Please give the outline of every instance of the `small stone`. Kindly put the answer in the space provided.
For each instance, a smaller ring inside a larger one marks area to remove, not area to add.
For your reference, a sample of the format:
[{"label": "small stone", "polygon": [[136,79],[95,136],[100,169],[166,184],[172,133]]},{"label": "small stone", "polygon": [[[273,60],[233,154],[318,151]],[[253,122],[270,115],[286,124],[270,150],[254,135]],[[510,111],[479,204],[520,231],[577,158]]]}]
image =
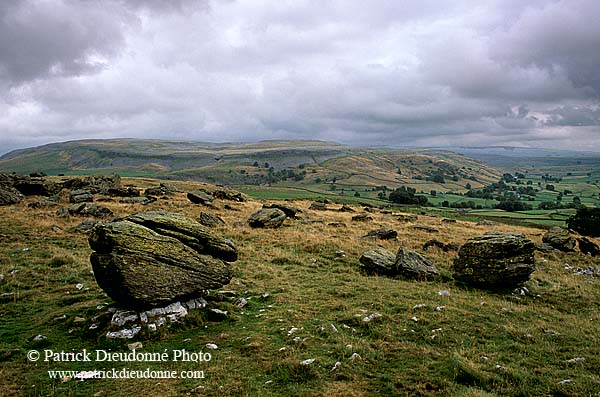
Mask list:
[{"label": "small stone", "polygon": [[572,380],[570,379],[565,379],[559,382],[558,383],[562,385],[570,383],[572,383]]},{"label": "small stone", "polygon": [[359,354],[355,352],[356,353],[353,353],[349,359],[349,360],[353,361],[360,360],[362,359],[360,355]]},{"label": "small stone", "polygon": [[574,363],[586,361],[584,357],[576,357],[565,361],[568,363]]},{"label": "small stone", "polygon": [[36,335],[33,339],[33,341],[42,341],[47,339],[47,336],[45,335],[40,334]]},{"label": "small stone", "polygon": [[337,361],[339,362],[336,362],[331,370],[332,372],[336,370],[341,366],[341,362]]},{"label": "small stone", "polygon": [[369,322],[376,318],[382,317],[383,316],[379,313],[373,313],[367,316],[362,319],[363,322]]},{"label": "small stone", "polygon": [[412,321],[417,322],[419,321],[417,317],[415,316],[414,315],[411,319]]},{"label": "small stone", "polygon": [[138,327],[140,326],[129,329],[124,329],[117,331],[108,332],[106,335],[107,338],[112,339],[131,339],[141,331],[141,327]]},{"label": "small stone", "polygon": [[131,343],[127,345],[129,350],[136,351],[134,350],[139,350],[143,348],[143,346],[142,342],[138,342],[140,341],[132,343]]},{"label": "small stone", "polygon": [[441,311],[445,309],[446,306],[436,306],[435,310],[437,311]]},{"label": "small stone", "polygon": [[415,310],[427,307],[427,305],[425,304],[418,304],[414,306],[413,306],[412,310]]},{"label": "small stone", "polygon": [[218,347],[216,344],[211,343],[207,343],[206,345],[206,349],[207,348],[211,350],[215,350],[219,348]]},{"label": "small stone", "polygon": [[442,290],[438,291],[438,293],[439,296],[443,296],[447,297],[450,296],[450,292],[447,290]]},{"label": "small stone", "polygon": [[76,316],[73,321],[73,323],[82,323],[86,321],[85,318],[77,316]]},{"label": "small stone", "polygon": [[288,335],[291,335],[298,331],[299,329],[295,327],[293,327],[288,331]]},{"label": "small stone", "polygon": [[236,306],[240,308],[242,308],[246,306],[248,302],[245,298],[241,297],[243,298],[239,298],[234,304]]},{"label": "small stone", "polygon": [[78,290],[82,290],[84,286],[82,283],[78,283],[76,286],[77,291]]},{"label": "small stone", "polygon": [[313,358],[309,359],[307,359],[301,362],[300,364],[303,365],[309,365],[311,364],[316,360]]}]

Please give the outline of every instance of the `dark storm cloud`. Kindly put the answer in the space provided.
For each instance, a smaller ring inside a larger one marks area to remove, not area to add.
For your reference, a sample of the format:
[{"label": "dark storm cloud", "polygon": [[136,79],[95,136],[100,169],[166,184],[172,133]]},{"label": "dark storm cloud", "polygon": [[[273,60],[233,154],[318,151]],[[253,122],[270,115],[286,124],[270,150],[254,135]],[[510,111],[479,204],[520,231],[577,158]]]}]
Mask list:
[{"label": "dark storm cloud", "polygon": [[282,138],[316,138],[363,144],[436,145],[463,143],[471,145],[503,144],[572,147],[579,142],[600,149],[598,118],[600,86],[600,3],[588,0],[421,1],[378,1],[365,3],[357,0],[235,1],[181,0],[169,2],[154,0],[74,0],[4,1],[0,3],[0,130],[5,149],[63,139],[128,136],[219,141]]}]

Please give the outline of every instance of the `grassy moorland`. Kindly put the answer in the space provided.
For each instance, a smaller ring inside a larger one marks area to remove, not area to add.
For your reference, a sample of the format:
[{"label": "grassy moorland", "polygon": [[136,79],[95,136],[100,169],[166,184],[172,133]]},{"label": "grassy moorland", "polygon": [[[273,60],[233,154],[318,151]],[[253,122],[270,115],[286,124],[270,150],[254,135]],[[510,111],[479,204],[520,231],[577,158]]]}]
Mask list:
[{"label": "grassy moorland", "polygon": [[[362,275],[357,260],[364,251],[379,245],[394,250],[401,246],[418,250],[430,238],[459,243],[490,230],[521,232],[539,243],[541,230],[517,226],[478,226],[473,222],[442,223],[440,217],[420,216],[416,222],[402,223],[387,214],[373,213],[373,223],[352,223],[351,214],[334,211],[316,212],[308,210],[309,200],[299,200],[292,203],[304,210],[303,220],[289,220],[278,230],[256,230],[240,224],[262,205],[263,200],[234,203],[219,201],[211,212],[221,216],[228,224],[219,230],[237,244],[241,257],[233,265],[235,276],[226,288],[249,300],[241,310],[213,290],[210,305],[230,312],[229,319],[221,322],[208,321],[204,311],[193,312],[179,325],[140,337],[144,353],[176,350],[205,351],[207,342],[218,345],[209,363],[172,362],[152,363],[30,363],[25,356],[29,350],[75,351],[101,349],[125,352],[130,341],[108,341],[101,332],[90,330],[91,318],[98,314],[97,306],[112,303],[94,281],[88,258],[90,253],[86,236],[71,231],[83,218],[55,216],[55,208],[27,208],[33,197],[15,206],[0,207],[0,310],[1,370],[0,395],[63,396],[199,395],[208,396],[374,396],[378,395],[465,396],[588,396],[600,394],[600,317],[599,313],[600,291],[598,278],[576,275],[564,267],[598,267],[597,260],[577,254],[536,254],[537,268],[527,285],[530,295],[480,290],[458,286],[450,278],[453,255],[437,251],[427,252],[445,275],[440,281],[421,282]],[[47,370],[89,370],[108,368],[203,370],[206,378],[190,380],[89,380],[49,379]],[[191,204],[182,192],[146,206],[102,202],[118,216],[148,210],[175,211],[194,218],[207,208]],[[360,238],[369,231],[386,225],[399,232],[398,241],[377,241]],[[148,179],[126,179],[123,183],[143,187],[159,183]],[[410,228],[415,223],[431,226],[439,230],[435,235]],[[201,184],[173,182],[183,190],[192,190]],[[383,315],[367,323],[361,319],[374,312]],[[344,222],[348,227],[332,227],[330,222]],[[47,335],[47,340],[33,341],[38,334]],[[300,364],[306,359],[315,359],[311,365]],[[450,296],[437,294],[446,289]]]}]

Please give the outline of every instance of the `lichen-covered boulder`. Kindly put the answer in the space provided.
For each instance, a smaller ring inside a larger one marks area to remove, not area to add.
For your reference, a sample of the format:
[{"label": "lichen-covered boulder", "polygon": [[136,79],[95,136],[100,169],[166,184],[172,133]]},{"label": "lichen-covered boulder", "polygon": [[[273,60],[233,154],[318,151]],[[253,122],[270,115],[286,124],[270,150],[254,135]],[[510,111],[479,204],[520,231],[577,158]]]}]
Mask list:
[{"label": "lichen-covered boulder", "polygon": [[298,217],[297,213],[301,213],[304,212],[300,209],[296,207],[289,205],[278,203],[271,203],[269,204],[265,204],[264,203],[263,208],[267,209],[270,208],[275,208],[280,210],[284,212],[288,218],[295,219]]},{"label": "lichen-covered boulder", "polygon": [[581,237],[577,239],[580,251],[584,254],[589,254],[592,256],[596,256],[600,255],[600,246],[593,241],[586,237]]},{"label": "lichen-covered boulder", "polygon": [[277,228],[281,226],[287,217],[285,213],[279,209],[273,208],[268,209],[262,209],[256,213],[252,214],[248,220],[249,225],[254,228]]},{"label": "lichen-covered boulder", "polygon": [[219,236],[197,222],[179,214],[157,211],[152,211],[132,215],[112,222],[98,225],[93,228],[89,238],[90,247],[94,250],[90,258],[98,285],[112,298],[125,308],[141,308],[161,306],[180,300],[202,296],[207,289],[220,288],[231,280],[232,274],[229,262],[237,261],[237,249],[232,242]]},{"label": "lichen-covered boulder", "polygon": [[205,226],[209,227],[213,227],[224,226],[226,225],[224,220],[220,217],[216,215],[205,212],[201,212],[198,219],[199,223],[200,223]]},{"label": "lichen-covered boulder", "polygon": [[397,239],[398,234],[396,230],[391,229],[387,228],[381,228],[373,230],[372,230],[367,233],[363,238],[372,238],[384,240],[393,240]]},{"label": "lichen-covered boulder", "polygon": [[458,255],[454,261],[454,272],[453,277],[457,280],[473,286],[502,289],[515,287],[528,280],[535,267],[534,251],[536,247],[534,243],[521,234],[513,233],[489,232],[483,235],[470,238],[459,250]]},{"label": "lichen-covered boulder", "polygon": [[542,239],[543,243],[547,244],[558,250],[566,252],[571,252],[575,251],[576,243],[576,239],[570,234],[568,230],[560,227],[551,227],[545,234]]},{"label": "lichen-covered boulder", "polygon": [[199,191],[195,192],[191,192],[187,193],[187,197],[192,203],[197,204],[201,204],[207,206],[212,206],[213,204],[213,197],[202,191]]}]

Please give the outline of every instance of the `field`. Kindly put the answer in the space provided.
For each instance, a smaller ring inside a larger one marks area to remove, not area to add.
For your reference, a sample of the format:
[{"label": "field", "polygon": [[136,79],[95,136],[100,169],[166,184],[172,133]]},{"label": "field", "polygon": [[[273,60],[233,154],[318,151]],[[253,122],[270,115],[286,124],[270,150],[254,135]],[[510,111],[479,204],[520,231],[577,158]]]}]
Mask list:
[{"label": "field", "polygon": [[[394,250],[401,246],[420,251],[424,242],[434,237],[445,242],[463,243],[468,238],[490,230],[522,232],[536,242],[542,241],[540,229],[506,225],[478,226],[472,222],[443,223],[440,216],[419,215],[417,222],[402,223],[385,214],[373,213],[373,223],[352,223],[351,215],[335,211],[315,212],[308,210],[310,203],[302,191],[251,191],[246,192],[263,198],[241,203],[219,202],[213,212],[225,219],[227,226],[219,230],[238,245],[241,258],[233,264],[235,275],[227,289],[250,302],[242,310],[216,291],[211,292],[210,306],[229,311],[229,318],[221,322],[210,321],[203,311],[193,312],[179,325],[140,337],[144,352],[160,352],[178,349],[207,352],[206,343],[218,344],[210,362],[113,363],[81,362],[52,363],[27,361],[29,350],[76,351],[102,349],[127,353],[127,342],[110,340],[88,328],[100,305],[112,304],[96,284],[91,269],[86,235],[71,231],[83,218],[55,216],[55,209],[27,208],[33,197],[15,206],[0,207],[0,300],[1,372],[0,395],[63,396],[199,395],[208,396],[376,396],[380,395],[439,396],[588,396],[600,394],[599,278],[575,275],[564,267],[598,267],[598,260],[577,254],[536,254],[537,270],[526,285],[531,293],[522,295],[506,291],[491,292],[460,286],[450,279],[453,255],[437,251],[427,252],[444,274],[439,281],[421,282],[362,275],[357,260],[364,251],[379,245]],[[205,379],[51,380],[47,370],[87,370],[113,367],[162,370],[203,370]],[[233,225],[244,221],[265,202],[276,197],[297,198],[292,204],[304,209],[303,220],[287,220],[283,227],[274,231]],[[191,204],[182,192],[146,206],[102,202],[120,216],[140,211],[162,209],[195,217],[207,208]],[[385,225],[399,231],[399,241],[377,241],[361,238],[368,231]],[[159,183],[149,179],[125,179],[123,183],[143,187]],[[410,228],[414,224],[433,226],[441,232],[432,234]],[[192,182],[172,182],[187,192],[204,185]],[[383,315],[369,322],[361,320],[373,312]],[[345,222],[346,228],[329,227],[330,222]],[[46,340],[34,341],[39,334],[48,336]],[[310,365],[300,364],[306,359],[315,359]],[[449,291],[449,296],[439,295],[438,291]],[[525,216],[540,216],[534,211]]]}]

